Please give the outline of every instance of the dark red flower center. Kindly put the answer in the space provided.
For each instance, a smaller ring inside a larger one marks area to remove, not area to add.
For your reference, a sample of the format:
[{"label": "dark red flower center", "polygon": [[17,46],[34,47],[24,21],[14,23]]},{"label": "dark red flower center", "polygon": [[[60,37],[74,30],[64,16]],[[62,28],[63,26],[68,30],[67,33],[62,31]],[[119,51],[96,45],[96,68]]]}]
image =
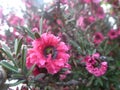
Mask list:
[{"label": "dark red flower center", "polygon": [[96,35],[95,38],[96,39],[98,40],[101,39],[100,35]]},{"label": "dark red flower center", "polygon": [[57,55],[57,51],[55,47],[51,46],[47,46],[46,48],[45,46],[44,53],[45,57],[48,57],[48,55],[51,55],[53,59],[55,59]]},{"label": "dark red flower center", "polygon": [[100,65],[101,61],[101,60],[96,58],[96,63],[92,66],[99,68],[101,67],[101,63]]},{"label": "dark red flower center", "polygon": [[114,32],[111,33],[112,37],[113,36],[117,34]]}]

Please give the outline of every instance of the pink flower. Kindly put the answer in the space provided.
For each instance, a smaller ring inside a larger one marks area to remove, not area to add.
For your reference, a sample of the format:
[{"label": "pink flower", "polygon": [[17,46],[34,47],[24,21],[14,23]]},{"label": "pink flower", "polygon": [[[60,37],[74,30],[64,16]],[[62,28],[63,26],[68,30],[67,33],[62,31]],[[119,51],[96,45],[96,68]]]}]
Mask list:
[{"label": "pink flower", "polygon": [[60,74],[60,80],[64,80],[66,77],[66,75],[64,74]]},{"label": "pink flower", "polygon": [[84,27],[85,26],[83,22],[84,22],[84,17],[82,16],[80,16],[77,21],[76,25],[79,27],[83,26]]},{"label": "pink flower", "polygon": [[57,19],[57,24],[61,26],[63,26],[63,22],[59,19]]},{"label": "pink flower", "polygon": [[0,8],[0,18],[2,18],[3,14],[3,10],[4,9]]},{"label": "pink flower", "polygon": [[101,2],[101,0],[92,0],[93,2],[97,4]]},{"label": "pink flower", "polygon": [[69,50],[68,48],[65,44],[65,43],[60,41],[60,39],[52,34],[49,34],[45,33],[41,35],[41,37],[33,41],[32,46],[33,44],[33,48],[29,49],[28,52],[26,64],[29,70],[30,66],[31,68],[33,64],[36,64],[37,70],[35,67],[36,71],[35,69],[34,72],[41,73],[41,71],[39,71],[39,69],[44,68],[46,69],[48,73],[53,74],[57,73],[58,72],[63,68],[70,68],[67,66],[69,66],[68,62],[69,56],[70,58],[69,54],[65,53]]},{"label": "pink flower", "polygon": [[86,17],[80,16],[77,21],[76,24],[77,26],[82,28],[84,30],[88,25],[92,24],[95,20],[96,19],[92,16]]},{"label": "pink flower", "polygon": [[84,0],[85,3],[91,3],[91,0]]},{"label": "pink flower", "polygon": [[104,11],[102,7],[99,6],[101,5],[93,4],[92,8],[94,13],[97,18],[102,19],[106,16],[105,15]]},{"label": "pink flower", "polygon": [[95,9],[95,14],[99,19],[103,19],[105,16],[105,14],[103,8],[98,5],[94,5],[96,6],[92,8]]},{"label": "pink flower", "polygon": [[120,37],[120,29],[118,30],[117,31],[117,32]]},{"label": "pink flower", "polygon": [[61,0],[59,1],[63,4],[67,4],[68,2],[68,0]]},{"label": "pink flower", "polygon": [[118,37],[118,34],[116,30],[110,30],[108,33],[108,37],[112,40]]},{"label": "pink flower", "polygon": [[96,53],[91,56],[88,56],[85,58],[86,68],[88,71],[90,73],[98,77],[104,75],[107,70],[107,62],[104,61],[103,63],[99,58],[100,57],[99,53]]},{"label": "pink flower", "polygon": [[100,3],[101,0],[84,0],[85,3],[89,3],[93,2],[97,4]]},{"label": "pink flower", "polygon": [[8,20],[9,24],[14,26],[19,25],[23,25],[24,24],[24,20],[21,18],[13,14],[9,17],[11,18],[8,18]]},{"label": "pink flower", "polygon": [[102,33],[98,32],[96,32],[94,36],[94,43],[98,45],[99,44],[104,40],[104,35],[103,37]]},{"label": "pink flower", "polygon": [[38,32],[39,31],[37,27],[34,27],[32,30],[32,32]]}]

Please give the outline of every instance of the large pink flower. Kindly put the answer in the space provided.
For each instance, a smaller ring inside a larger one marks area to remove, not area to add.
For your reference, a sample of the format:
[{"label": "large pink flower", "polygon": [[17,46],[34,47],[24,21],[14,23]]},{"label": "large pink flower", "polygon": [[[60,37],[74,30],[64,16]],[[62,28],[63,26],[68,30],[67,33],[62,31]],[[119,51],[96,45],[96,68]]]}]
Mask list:
[{"label": "large pink flower", "polygon": [[52,34],[49,34],[45,33],[41,35],[41,37],[33,41],[32,46],[33,44],[33,48],[29,49],[28,52],[26,64],[29,69],[33,64],[37,64],[36,65],[34,72],[38,74],[39,73],[43,70],[40,69],[44,69],[43,68],[47,70],[48,73],[53,74],[57,73],[59,71],[63,68],[68,68],[70,67],[68,63],[68,60],[70,56],[69,55],[68,53],[67,55],[67,51],[69,50],[67,46],[66,47],[65,43],[60,41],[60,39]]},{"label": "large pink flower", "polygon": [[100,56],[99,53],[96,53],[91,56],[87,56],[84,61],[85,61],[86,65],[86,70],[87,68],[88,72],[98,77],[104,75],[107,70],[107,62],[105,61],[101,62],[99,59]]}]

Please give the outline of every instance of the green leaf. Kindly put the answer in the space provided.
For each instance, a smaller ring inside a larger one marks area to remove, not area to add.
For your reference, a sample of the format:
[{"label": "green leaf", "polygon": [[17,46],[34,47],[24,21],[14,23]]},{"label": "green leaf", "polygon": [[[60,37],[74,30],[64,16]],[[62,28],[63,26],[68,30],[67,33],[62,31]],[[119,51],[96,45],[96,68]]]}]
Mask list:
[{"label": "green leaf", "polygon": [[87,84],[87,86],[90,86],[92,84],[95,77],[93,75],[90,79],[90,80]]},{"label": "green leaf", "polygon": [[22,61],[21,66],[22,64],[22,70],[25,71],[25,74],[26,72],[25,68],[26,70],[25,62],[26,64],[26,59],[27,47],[25,46],[23,46],[22,53],[22,58],[21,63]]},{"label": "green leaf", "polygon": [[17,38],[15,41],[14,47],[16,56],[19,52],[20,52],[22,44],[22,39],[18,40]]},{"label": "green leaf", "polygon": [[35,36],[34,35],[28,28],[24,27],[23,28],[28,34],[32,39],[35,39]]},{"label": "green leaf", "polygon": [[3,50],[5,49],[0,48],[1,51],[5,54],[6,54],[9,59],[13,61],[11,62],[13,62],[16,67],[17,65],[12,55],[10,54],[12,53],[8,53],[10,52]]},{"label": "green leaf", "polygon": [[15,39],[14,48],[15,55],[17,53],[18,43],[18,39]]},{"label": "green leaf", "polygon": [[102,86],[103,86],[103,83],[101,78],[97,78],[98,83]]},{"label": "green leaf", "polygon": [[12,74],[11,77],[15,79],[23,79],[24,75],[18,74]]},{"label": "green leaf", "polygon": [[13,58],[11,54],[12,53],[10,53],[7,51],[1,48],[0,49],[3,53],[7,55],[10,60],[13,60]]},{"label": "green leaf", "polygon": [[44,77],[46,75],[43,73],[38,74],[34,79],[37,80],[39,80],[39,79]]},{"label": "green leaf", "polygon": [[22,80],[18,81],[12,84],[7,84],[11,87],[12,86],[16,86],[20,84],[25,82],[27,80]]},{"label": "green leaf", "polygon": [[18,73],[18,69],[14,66],[10,64],[4,60],[0,62],[0,66],[1,65],[9,70],[14,72],[17,73]]},{"label": "green leaf", "polygon": [[28,77],[32,72],[36,65],[35,63],[30,69],[27,74]]},{"label": "green leaf", "polygon": [[10,49],[7,45],[3,44],[2,45],[2,50],[3,48],[5,52],[6,51],[11,54],[11,50]]}]

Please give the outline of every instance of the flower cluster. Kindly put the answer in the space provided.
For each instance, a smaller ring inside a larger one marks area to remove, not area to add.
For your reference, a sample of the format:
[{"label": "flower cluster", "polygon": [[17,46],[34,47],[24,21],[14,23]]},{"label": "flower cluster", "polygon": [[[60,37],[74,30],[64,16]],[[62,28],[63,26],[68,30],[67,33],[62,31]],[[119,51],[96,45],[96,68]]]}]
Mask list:
[{"label": "flower cluster", "polygon": [[104,75],[107,70],[107,62],[105,61],[101,62],[99,59],[100,56],[99,53],[96,53],[91,56],[87,56],[84,61],[85,61],[86,65],[86,70],[87,68],[88,72],[98,77]]},{"label": "flower cluster", "polygon": [[54,74],[58,72],[63,68],[70,68],[70,65],[68,64],[69,54],[67,54],[67,52],[69,49],[65,44],[65,43],[60,41],[60,39],[52,34],[49,34],[45,33],[41,35],[41,37],[33,41],[32,46],[33,44],[33,48],[29,49],[28,52],[26,64],[28,68],[29,68],[33,67],[31,66],[35,64],[36,66],[34,70],[34,75],[36,75],[42,72],[43,74],[43,72],[47,72],[51,74]]}]

